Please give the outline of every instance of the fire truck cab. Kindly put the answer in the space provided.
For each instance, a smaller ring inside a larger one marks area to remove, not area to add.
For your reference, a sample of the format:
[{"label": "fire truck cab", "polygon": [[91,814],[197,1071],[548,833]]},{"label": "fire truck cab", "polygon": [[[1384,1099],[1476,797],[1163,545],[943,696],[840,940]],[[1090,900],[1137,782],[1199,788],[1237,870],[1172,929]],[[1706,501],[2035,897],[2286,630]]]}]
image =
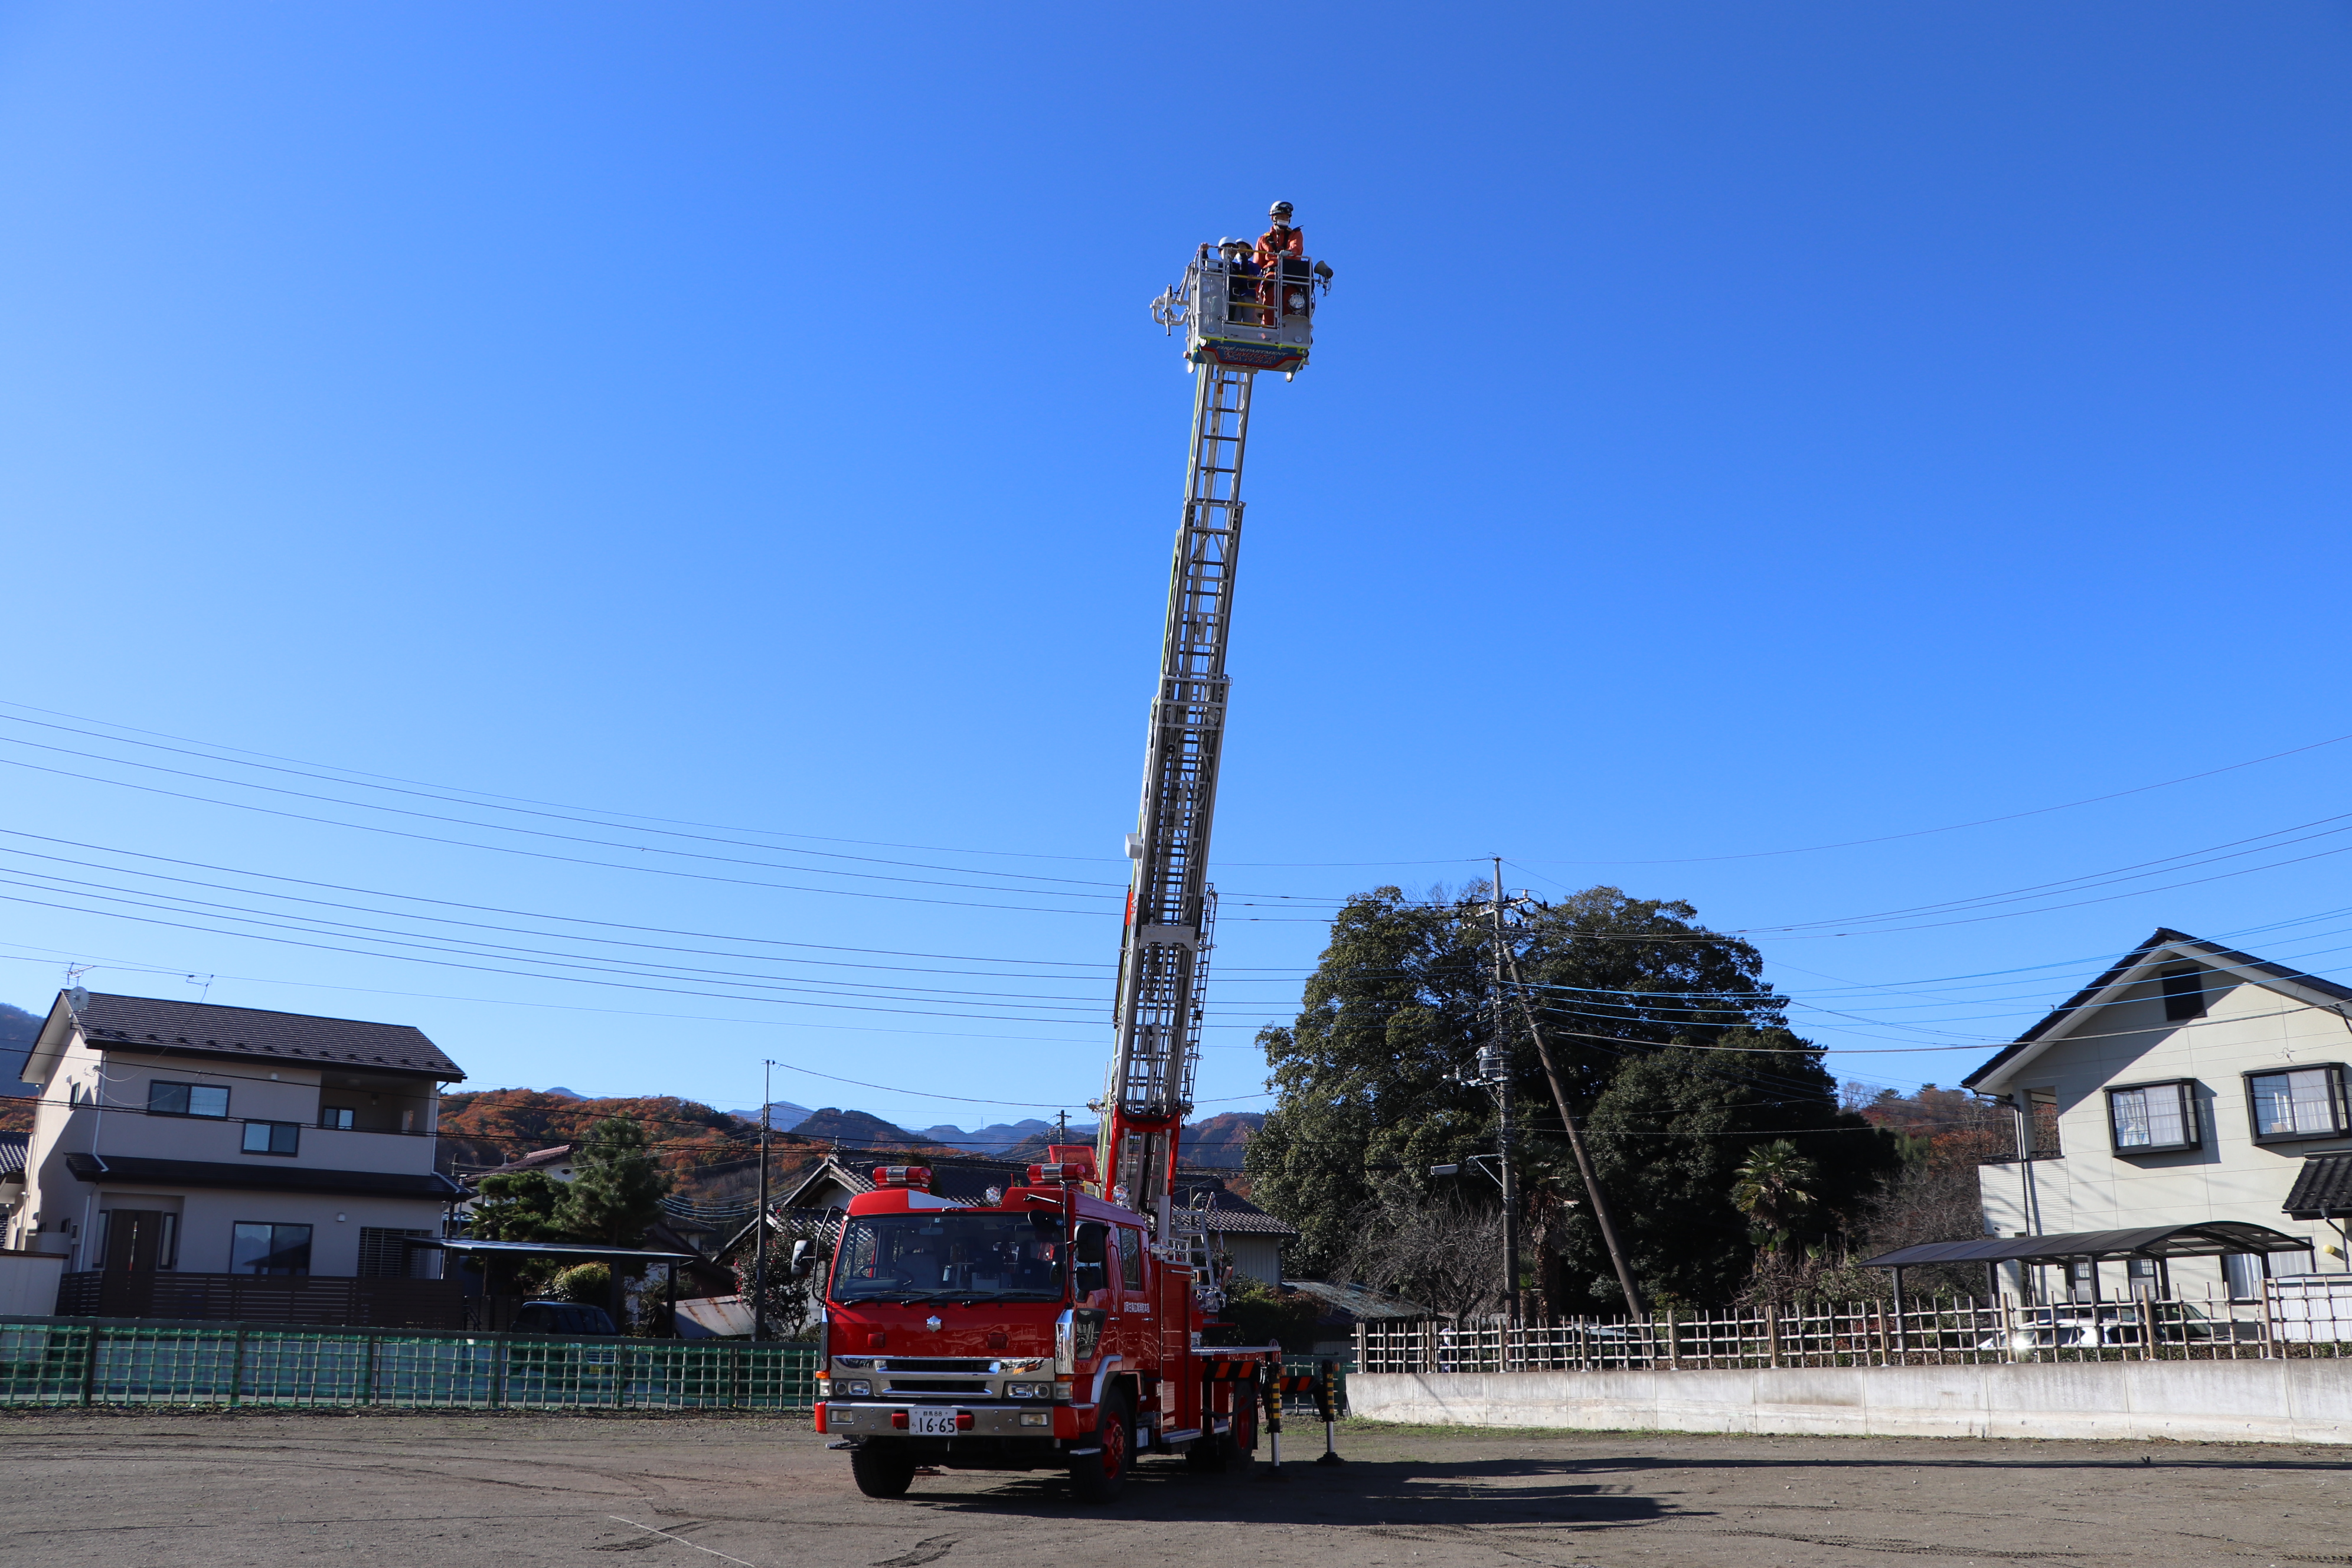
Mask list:
[{"label": "fire truck cab", "polygon": [[1066,1468],[1080,1500],[1104,1500],[1117,1494],[1139,1456],[1166,1453],[1209,1470],[1248,1462],[1256,1447],[1259,1402],[1279,1393],[1279,1346],[1217,1345],[1234,1331],[1208,1319],[1192,1265],[1150,1243],[1150,1220],[1083,1190],[1094,1178],[1094,1150],[1059,1145],[993,1205],[964,1205],[933,1195],[922,1167],[877,1167],[877,1189],[851,1200],[825,1284],[815,1426],[850,1452],[856,1483],[868,1497],[902,1497],[919,1467],[984,1469]]}]

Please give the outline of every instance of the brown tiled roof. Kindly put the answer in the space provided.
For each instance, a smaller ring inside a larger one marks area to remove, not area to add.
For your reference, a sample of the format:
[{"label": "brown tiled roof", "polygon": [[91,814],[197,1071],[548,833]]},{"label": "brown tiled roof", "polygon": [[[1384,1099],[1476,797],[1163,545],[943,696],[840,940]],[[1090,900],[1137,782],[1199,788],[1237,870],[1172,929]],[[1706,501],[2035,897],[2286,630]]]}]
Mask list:
[{"label": "brown tiled roof", "polygon": [[446,1080],[462,1080],[466,1075],[428,1038],[415,1027],[180,1001],[89,993],[77,1016],[86,1038],[97,1046],[236,1057],[315,1066],[328,1065],[425,1075]]}]

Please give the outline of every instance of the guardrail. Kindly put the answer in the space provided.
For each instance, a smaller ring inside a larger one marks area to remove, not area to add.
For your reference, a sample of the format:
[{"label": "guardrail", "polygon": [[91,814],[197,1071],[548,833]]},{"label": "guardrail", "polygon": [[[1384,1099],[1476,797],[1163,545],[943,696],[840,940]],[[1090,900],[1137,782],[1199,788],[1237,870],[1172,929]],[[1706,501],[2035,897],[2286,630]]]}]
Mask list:
[{"label": "guardrail", "polygon": [[812,1406],[816,1354],[813,1343],[761,1344],[297,1327],[279,1324],[78,1318],[0,1318],[0,1405],[198,1405],[240,1407],[354,1407],[484,1409],[744,1409],[784,1413]]},{"label": "guardrail", "polygon": [[1771,1367],[2016,1363],[2145,1360],[2335,1359],[2352,1355],[2352,1280],[2315,1285],[2296,1279],[2271,1280],[2263,1300],[2212,1297],[2046,1305],[1949,1298],[1760,1308],[1708,1313],[1668,1310],[1650,1318],[1512,1322],[1499,1316],[1460,1320],[1376,1320],[1359,1322],[1354,1369],[1366,1373],[1589,1370],[1722,1370]]}]

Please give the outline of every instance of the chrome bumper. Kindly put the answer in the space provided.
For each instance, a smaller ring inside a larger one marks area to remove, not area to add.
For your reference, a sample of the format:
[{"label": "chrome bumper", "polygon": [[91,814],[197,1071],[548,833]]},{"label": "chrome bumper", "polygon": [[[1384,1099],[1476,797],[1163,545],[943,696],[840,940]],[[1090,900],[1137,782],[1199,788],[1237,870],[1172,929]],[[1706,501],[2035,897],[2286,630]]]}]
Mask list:
[{"label": "chrome bumper", "polygon": [[[954,1434],[958,1437],[996,1436],[1050,1439],[1054,1436],[1051,1405],[998,1405],[941,1403],[922,1407],[971,1413],[971,1426]],[[892,1415],[917,1407],[909,1403],[829,1399],[825,1401],[828,1435],[872,1436],[913,1436],[908,1430],[893,1426]]]}]

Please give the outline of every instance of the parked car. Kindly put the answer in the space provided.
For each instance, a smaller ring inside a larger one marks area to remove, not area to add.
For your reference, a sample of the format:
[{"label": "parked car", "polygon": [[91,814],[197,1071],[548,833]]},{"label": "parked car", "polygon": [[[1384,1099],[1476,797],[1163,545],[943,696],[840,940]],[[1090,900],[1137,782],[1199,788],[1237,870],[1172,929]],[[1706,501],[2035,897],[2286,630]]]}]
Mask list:
[{"label": "parked car", "polygon": [[2019,1309],[2007,1330],[1979,1339],[1977,1350],[2007,1350],[2021,1354],[2042,1349],[2116,1347],[2140,1343],[2141,1329],[2138,1307],[2082,1304]]},{"label": "parked car", "polygon": [[612,1337],[618,1333],[612,1319],[603,1308],[555,1300],[533,1300],[520,1308],[511,1326],[511,1332]]},{"label": "parked car", "polygon": [[2008,1331],[1981,1337],[1975,1347],[1980,1350],[2008,1349],[2019,1354],[2052,1348],[2133,1348],[2144,1342],[2143,1305],[2153,1306],[2155,1342],[2159,1345],[2261,1341],[2264,1333],[2261,1323],[2214,1316],[2201,1307],[2184,1301],[2158,1300],[2146,1304],[2066,1304],[2018,1310]]}]

